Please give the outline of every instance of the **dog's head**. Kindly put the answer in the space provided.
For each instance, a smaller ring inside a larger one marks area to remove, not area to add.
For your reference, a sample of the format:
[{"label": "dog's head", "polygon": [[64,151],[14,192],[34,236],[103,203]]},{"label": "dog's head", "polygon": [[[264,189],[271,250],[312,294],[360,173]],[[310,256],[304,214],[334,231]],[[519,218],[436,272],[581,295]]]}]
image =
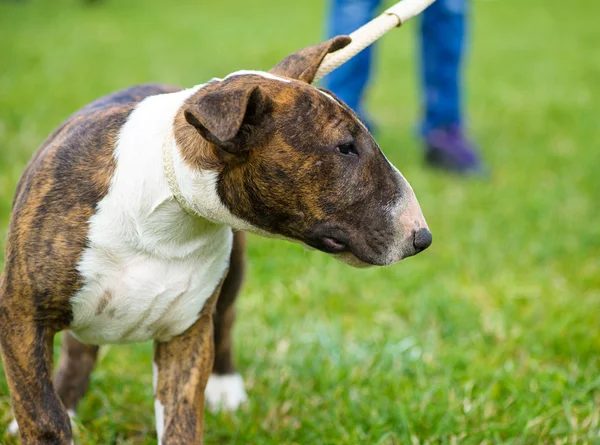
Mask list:
[{"label": "dog's head", "polygon": [[[189,200],[196,203],[195,210],[211,219],[243,229],[299,241],[353,265],[389,265],[429,247],[431,236],[412,188],[396,168],[390,164],[365,126],[351,109],[330,93],[310,85],[317,69],[325,55],[348,44],[349,37],[337,37],[327,42],[307,48],[289,56],[269,72],[236,72],[222,80],[215,80],[204,86],[187,100],[176,123],[175,136],[183,161],[194,175],[198,184]],[[215,193],[221,210],[215,208]]]}]

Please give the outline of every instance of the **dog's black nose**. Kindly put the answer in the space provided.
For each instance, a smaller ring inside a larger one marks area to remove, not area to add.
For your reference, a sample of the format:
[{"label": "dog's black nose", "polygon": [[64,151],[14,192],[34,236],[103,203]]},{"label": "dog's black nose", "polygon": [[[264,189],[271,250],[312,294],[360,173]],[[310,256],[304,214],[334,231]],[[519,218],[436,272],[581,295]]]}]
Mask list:
[{"label": "dog's black nose", "polygon": [[430,246],[432,242],[432,235],[430,231],[424,228],[422,228],[415,232],[413,244],[417,251],[418,252],[424,250]]}]

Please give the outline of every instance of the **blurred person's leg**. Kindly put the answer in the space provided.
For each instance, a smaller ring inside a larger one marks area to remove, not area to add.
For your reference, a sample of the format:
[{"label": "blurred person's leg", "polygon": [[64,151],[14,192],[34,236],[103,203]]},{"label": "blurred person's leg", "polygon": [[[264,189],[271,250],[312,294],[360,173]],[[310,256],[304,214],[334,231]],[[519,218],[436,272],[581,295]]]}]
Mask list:
[{"label": "blurred person's leg", "polygon": [[421,68],[424,103],[422,130],[427,150],[426,159],[429,164],[446,169],[461,172],[475,171],[481,167],[476,153],[476,149],[466,136],[463,121],[462,98],[462,65],[465,48],[466,22],[468,18],[468,10],[467,0],[437,0],[424,13],[421,25]]},{"label": "blurred person's leg", "polygon": [[[329,89],[354,110],[371,130],[373,126],[365,112],[363,102],[364,93],[370,77],[373,52],[373,45],[366,49],[327,76],[324,80],[325,87]],[[349,34],[372,19],[382,0],[331,0],[328,24],[328,33],[330,37]]]}]

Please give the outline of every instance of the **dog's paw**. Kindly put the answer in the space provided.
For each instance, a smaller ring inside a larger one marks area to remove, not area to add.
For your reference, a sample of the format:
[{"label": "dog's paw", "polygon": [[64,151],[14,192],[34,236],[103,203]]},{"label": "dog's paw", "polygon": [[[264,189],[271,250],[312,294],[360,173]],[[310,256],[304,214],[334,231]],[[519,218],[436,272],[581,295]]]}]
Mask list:
[{"label": "dog's paw", "polygon": [[[17,423],[16,419],[13,419],[5,431],[5,435],[14,437],[18,436],[19,431],[19,427]],[[76,417],[76,412],[70,409],[68,410],[67,411],[70,418],[71,419],[77,418]],[[73,425],[73,422],[70,423]]]},{"label": "dog's paw", "polygon": [[242,377],[238,373],[223,375],[212,374],[209,378],[205,392],[205,399],[211,411],[216,412],[221,409],[232,412],[238,409],[244,403],[249,399],[244,387],[244,383]]}]

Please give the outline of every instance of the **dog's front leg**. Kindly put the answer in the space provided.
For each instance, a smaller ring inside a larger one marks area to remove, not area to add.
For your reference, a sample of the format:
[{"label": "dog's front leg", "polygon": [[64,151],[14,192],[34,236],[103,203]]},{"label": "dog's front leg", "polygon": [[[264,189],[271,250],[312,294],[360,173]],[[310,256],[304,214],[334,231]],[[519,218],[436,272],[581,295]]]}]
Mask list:
[{"label": "dog's front leg", "polygon": [[42,444],[67,445],[72,443],[70,419],[59,398],[52,384],[52,356],[53,352],[52,341],[55,333],[31,320],[20,319],[7,307],[0,307],[0,349],[11,396],[12,408],[19,427],[20,438],[23,445],[37,445]]},{"label": "dog's front leg", "polygon": [[154,360],[155,409],[159,445],[181,445],[202,444],[204,400],[204,391],[213,366],[214,358],[213,325],[212,314],[221,288],[222,282],[206,303],[194,325],[185,332],[167,342],[156,342]]}]

